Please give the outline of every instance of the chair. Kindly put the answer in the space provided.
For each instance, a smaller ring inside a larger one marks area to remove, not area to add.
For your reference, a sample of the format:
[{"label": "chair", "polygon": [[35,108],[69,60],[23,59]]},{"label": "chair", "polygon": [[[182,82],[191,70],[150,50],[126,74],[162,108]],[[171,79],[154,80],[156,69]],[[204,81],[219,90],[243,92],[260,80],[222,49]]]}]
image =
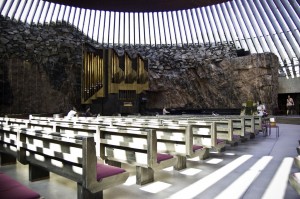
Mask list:
[{"label": "chair", "polygon": [[268,134],[270,137],[272,128],[275,128],[276,132],[276,138],[280,137],[279,136],[279,127],[276,122],[275,119],[276,118],[270,118],[270,120],[268,124],[267,123]]}]

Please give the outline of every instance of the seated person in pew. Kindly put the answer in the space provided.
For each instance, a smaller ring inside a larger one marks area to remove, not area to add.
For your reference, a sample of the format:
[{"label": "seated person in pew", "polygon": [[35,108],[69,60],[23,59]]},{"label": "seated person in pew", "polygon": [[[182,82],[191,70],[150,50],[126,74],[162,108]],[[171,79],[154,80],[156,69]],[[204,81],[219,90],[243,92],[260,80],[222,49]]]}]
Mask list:
[{"label": "seated person in pew", "polygon": [[257,115],[259,116],[263,116],[264,117],[268,116],[268,114],[266,110],[265,105],[260,101],[258,101],[257,106]]},{"label": "seated person in pew", "polygon": [[73,109],[69,111],[66,117],[69,119],[73,118],[73,117],[77,116],[77,111],[75,107],[73,107]]},{"label": "seated person in pew", "polygon": [[85,112],[85,116],[88,117],[92,117],[97,115],[94,115],[91,111],[90,107],[88,107]]},{"label": "seated person in pew", "polygon": [[166,115],[170,113],[169,110],[168,112],[166,107],[164,107],[163,110],[163,115]]}]

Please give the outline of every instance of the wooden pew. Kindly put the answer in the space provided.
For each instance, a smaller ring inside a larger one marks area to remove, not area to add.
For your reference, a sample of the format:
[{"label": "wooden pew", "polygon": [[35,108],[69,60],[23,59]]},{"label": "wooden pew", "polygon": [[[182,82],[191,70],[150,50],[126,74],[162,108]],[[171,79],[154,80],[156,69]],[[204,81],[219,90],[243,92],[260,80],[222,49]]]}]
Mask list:
[{"label": "wooden pew", "polygon": [[[234,141],[233,140],[232,121],[228,120],[224,121],[214,120],[205,120],[201,119],[200,121],[198,120],[186,120],[173,117],[171,120],[167,119],[149,118],[141,118],[134,121],[136,122],[130,123],[126,123],[124,124],[129,125],[137,127],[151,127],[151,125],[155,127],[156,126],[162,128],[167,125],[168,127],[166,128],[172,128],[172,126],[175,128],[180,128],[181,125],[181,127],[186,129],[188,126],[188,124],[203,124],[210,123],[214,122],[215,129],[214,132],[217,136],[216,137],[218,144],[217,143],[212,147],[209,148],[214,148],[218,150],[219,151],[224,150],[225,145],[222,140]],[[114,123],[113,125],[118,125],[118,123]]]},{"label": "wooden pew", "polygon": [[[206,147],[212,148],[217,141],[210,137],[207,137],[209,132],[212,128],[212,124],[211,124],[193,125],[192,124],[192,128],[180,127],[182,128],[174,127],[175,128],[163,126],[158,129],[154,128],[160,136],[158,136],[158,151],[165,153],[171,153],[172,155],[176,155],[179,161],[175,166],[175,169],[179,170],[185,168],[186,168],[186,158],[200,157],[200,159],[205,159],[208,155],[208,148]],[[63,123],[47,122],[56,125],[56,131],[61,133],[65,136],[74,137],[89,130],[91,132],[90,136],[94,135],[96,142],[98,143],[101,142],[96,139],[100,138],[99,133],[100,132],[96,130],[98,125],[99,128],[107,126],[107,123],[116,126],[115,124],[119,121],[126,121],[126,125],[120,125],[123,129],[127,127],[129,121],[135,121],[133,120],[127,120],[127,118],[120,118],[118,117],[115,121],[114,118],[109,118],[105,121],[104,120],[93,122],[89,120],[82,124],[79,124],[79,122],[73,123]],[[196,127],[206,129],[205,134],[197,134],[194,137],[191,129]],[[39,122],[33,121],[28,124],[32,126],[48,123],[44,121]],[[201,144],[205,143],[205,146],[197,145],[193,145],[193,140],[197,141],[198,143],[201,142]],[[94,132],[89,129],[93,129],[96,131]],[[170,139],[175,137],[175,140]],[[206,143],[203,141],[200,140],[206,140]],[[105,124],[101,123],[102,122],[106,122]],[[175,133],[178,136],[174,136]],[[96,146],[96,151],[98,148]],[[148,124],[148,128],[150,127]],[[80,120],[82,122],[84,121]]]},{"label": "wooden pew", "polygon": [[109,165],[99,164],[96,157],[94,137],[84,137],[80,140],[76,139],[62,137],[55,135],[48,134],[48,132],[38,131],[30,129],[21,129],[18,133],[17,139],[18,141],[18,160],[24,164],[29,164],[29,177],[30,181],[36,181],[42,179],[49,178],[49,171],[77,182],[77,198],[103,198],[103,190],[124,183],[130,174],[123,169]]},{"label": "wooden pew", "polygon": [[165,125],[144,122],[146,123],[135,122],[131,123],[127,122],[120,123],[114,123],[113,126],[130,127],[144,129],[144,128],[151,129],[155,130],[157,133],[158,151],[170,153],[177,156],[179,161],[175,167],[178,170],[186,168],[186,158],[193,158],[198,156],[200,159],[204,159],[208,158],[209,154],[209,149],[215,149],[221,151],[225,146],[225,142],[221,141],[216,138],[216,126],[214,122],[204,122],[200,124],[179,125],[177,124],[163,124]]},{"label": "wooden pew", "polygon": [[0,127],[0,165],[2,166],[12,164],[16,164],[17,152],[17,132],[19,128],[20,127],[5,125],[7,124],[1,124]]},{"label": "wooden pew", "polygon": [[105,160],[108,164],[118,166],[120,167],[122,162],[123,163],[136,166],[136,184],[143,185],[154,181],[154,172],[169,167],[174,166],[177,162],[177,158],[169,154],[163,154],[157,152],[157,135],[155,130],[142,130],[131,128],[131,129],[116,127],[110,126],[112,127],[106,127],[100,128],[100,154],[101,158]]}]

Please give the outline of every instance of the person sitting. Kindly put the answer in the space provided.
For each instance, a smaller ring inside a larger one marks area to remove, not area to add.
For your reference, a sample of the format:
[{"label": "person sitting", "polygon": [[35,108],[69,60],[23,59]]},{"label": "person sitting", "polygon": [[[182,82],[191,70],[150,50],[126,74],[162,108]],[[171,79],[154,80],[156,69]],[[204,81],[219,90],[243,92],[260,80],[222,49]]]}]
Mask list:
[{"label": "person sitting", "polygon": [[87,117],[91,117],[94,116],[90,110],[90,107],[88,107],[85,113],[86,118]]},{"label": "person sitting", "polygon": [[169,110],[168,112],[165,106],[163,109],[163,115],[166,115],[170,113]]},{"label": "person sitting", "polygon": [[73,107],[73,109],[69,111],[66,117],[69,119],[74,117],[77,116],[77,111],[75,107]]},{"label": "person sitting", "polygon": [[264,117],[268,115],[267,111],[266,110],[265,106],[260,100],[257,104],[257,115],[259,116],[263,116]]}]

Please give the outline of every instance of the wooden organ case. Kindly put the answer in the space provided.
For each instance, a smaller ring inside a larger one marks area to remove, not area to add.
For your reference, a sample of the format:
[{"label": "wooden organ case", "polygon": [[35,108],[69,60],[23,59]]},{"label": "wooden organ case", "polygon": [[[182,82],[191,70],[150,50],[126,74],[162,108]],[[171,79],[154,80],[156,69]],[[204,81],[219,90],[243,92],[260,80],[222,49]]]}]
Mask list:
[{"label": "wooden organ case", "polygon": [[86,44],[83,49],[83,55],[82,86],[82,91],[81,100],[82,104],[87,104],[99,113],[103,115],[126,114],[134,114],[139,113],[140,107],[140,94],[144,91],[148,90],[149,86],[148,75],[148,61],[144,59],[138,54],[131,57],[126,51],[122,55],[118,55],[114,49],[98,49],[88,44]]}]

